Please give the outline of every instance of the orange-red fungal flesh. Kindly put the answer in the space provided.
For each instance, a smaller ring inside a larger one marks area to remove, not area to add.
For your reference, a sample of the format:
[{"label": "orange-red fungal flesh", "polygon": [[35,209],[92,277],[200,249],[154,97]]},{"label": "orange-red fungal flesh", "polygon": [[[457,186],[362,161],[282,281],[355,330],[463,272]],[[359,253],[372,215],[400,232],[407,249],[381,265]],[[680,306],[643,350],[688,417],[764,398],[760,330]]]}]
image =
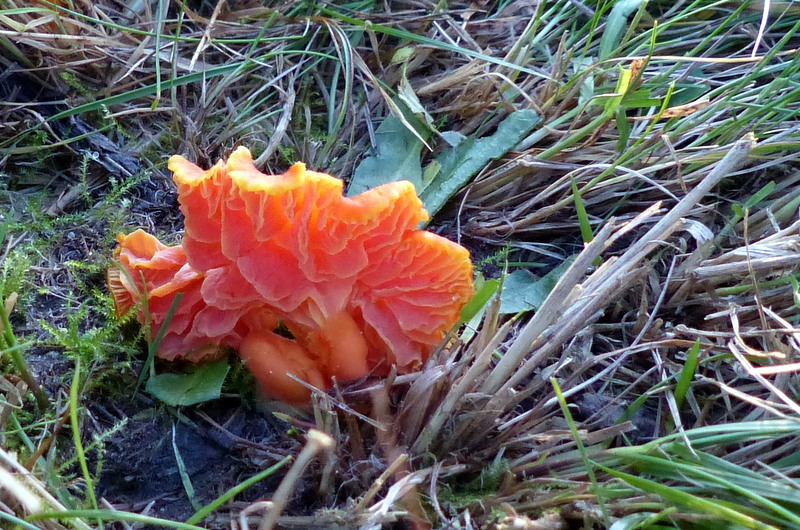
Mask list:
[{"label": "orange-red fungal flesh", "polygon": [[[467,249],[439,236],[415,228],[428,217],[410,182],[388,183],[353,197],[344,197],[342,180],[307,169],[299,162],[282,175],[266,175],[257,170],[248,150],[241,146],[226,160],[205,171],[177,155],[169,159],[186,223],[182,246],[168,248],[141,230],[121,238],[116,260],[130,279],[117,267],[109,270],[109,284],[119,314],[126,312],[146,291],[152,322],[162,323],[176,292],[184,293],[158,354],[165,357],[194,356],[227,346],[239,351],[266,394],[293,402],[308,398],[307,389],[297,390],[295,381],[286,378],[287,371],[321,389],[329,386],[333,379],[349,382],[371,373],[385,373],[394,364],[402,374],[418,368],[457,321],[462,307],[473,295],[472,268]],[[294,341],[271,333],[281,323],[294,335]]]},{"label": "orange-red fungal flesh", "polygon": [[300,404],[309,403],[310,389],[288,376],[291,374],[317,388],[326,388],[326,382],[315,359],[311,357],[308,352],[295,341],[279,336],[271,331],[250,333],[241,343],[238,351],[246,366],[254,375],[262,391],[268,395],[292,404]]}]

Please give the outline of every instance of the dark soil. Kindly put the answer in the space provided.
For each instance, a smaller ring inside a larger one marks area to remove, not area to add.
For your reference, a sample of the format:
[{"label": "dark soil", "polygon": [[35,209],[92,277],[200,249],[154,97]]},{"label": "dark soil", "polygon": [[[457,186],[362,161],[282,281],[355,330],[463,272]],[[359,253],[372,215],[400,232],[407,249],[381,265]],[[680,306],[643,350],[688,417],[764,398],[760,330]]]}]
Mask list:
[{"label": "dark soil", "polygon": [[[171,520],[184,521],[196,513],[196,507],[207,505],[231,488],[275,463],[296,444],[282,434],[288,427],[270,415],[242,408],[238,400],[224,399],[197,409],[177,411],[157,404],[151,404],[143,397],[132,402],[112,405],[96,403],[88,405],[98,436],[111,432],[104,440],[101,471],[96,494],[106,499],[117,508]],[[283,473],[278,473],[246,489],[236,500],[247,501],[270,497]],[[187,476],[194,490],[194,507],[183,484]],[[185,468],[185,475],[182,479],[177,457],[178,453]],[[216,528],[215,523],[207,523],[208,528]],[[219,528],[229,528],[228,524],[220,524]]]},{"label": "dark soil", "polygon": [[34,347],[26,351],[26,360],[35,378],[50,396],[55,396],[60,388],[68,385],[67,376],[72,374],[75,363],[65,356],[63,352],[55,349],[39,347]]}]

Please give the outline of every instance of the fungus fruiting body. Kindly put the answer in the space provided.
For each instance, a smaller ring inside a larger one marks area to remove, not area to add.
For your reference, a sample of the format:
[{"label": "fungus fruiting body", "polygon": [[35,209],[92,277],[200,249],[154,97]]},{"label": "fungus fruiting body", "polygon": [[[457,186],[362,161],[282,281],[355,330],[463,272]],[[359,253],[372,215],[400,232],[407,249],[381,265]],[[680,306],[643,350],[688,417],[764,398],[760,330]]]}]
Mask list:
[{"label": "fungus fruiting body", "polygon": [[[176,155],[169,160],[185,220],[185,234],[181,245],[169,247],[142,230],[118,238],[116,265],[109,270],[108,282],[119,315],[136,306],[141,323],[149,314],[151,334],[167,326],[157,354],[166,359],[185,358],[195,361],[214,356],[227,347],[238,351],[266,394],[295,404],[308,401],[309,390],[287,374],[321,389],[330,385],[333,379],[349,382],[371,374],[386,374],[393,365],[401,374],[417,369],[457,321],[462,307],[473,295],[472,266],[466,249],[440,236],[415,228],[429,217],[410,182],[391,182],[353,197],[344,197],[342,180],[307,169],[299,162],[282,175],[267,175],[257,170],[247,148],[241,147],[206,171]],[[169,322],[166,316],[179,293],[180,299]]]}]

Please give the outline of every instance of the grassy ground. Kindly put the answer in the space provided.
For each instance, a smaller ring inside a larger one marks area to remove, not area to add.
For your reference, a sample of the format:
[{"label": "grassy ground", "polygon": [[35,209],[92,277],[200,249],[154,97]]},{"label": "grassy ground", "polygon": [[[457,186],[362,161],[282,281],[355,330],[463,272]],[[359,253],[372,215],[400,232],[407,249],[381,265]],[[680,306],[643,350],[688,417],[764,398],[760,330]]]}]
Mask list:
[{"label": "grassy ground", "polygon": [[[800,83],[800,7],[787,1],[393,2],[318,3],[66,1],[0,2],[0,239],[3,375],[0,379],[0,527],[33,529],[157,527],[566,528],[800,528],[800,421],[797,322],[800,318]],[[135,323],[116,319],[103,279],[117,234],[143,227],[167,242],[179,242],[182,222],[164,161],[176,152],[206,167],[241,144],[250,147],[264,171],[282,172],[295,160],[352,181],[353,191],[395,178],[411,178],[434,217],[430,227],[470,248],[481,288],[464,324],[420,373],[346,387],[336,398],[319,398],[311,415],[258,402],[249,377],[234,361],[219,398],[191,406],[168,406],[137,386],[148,352]]]}]

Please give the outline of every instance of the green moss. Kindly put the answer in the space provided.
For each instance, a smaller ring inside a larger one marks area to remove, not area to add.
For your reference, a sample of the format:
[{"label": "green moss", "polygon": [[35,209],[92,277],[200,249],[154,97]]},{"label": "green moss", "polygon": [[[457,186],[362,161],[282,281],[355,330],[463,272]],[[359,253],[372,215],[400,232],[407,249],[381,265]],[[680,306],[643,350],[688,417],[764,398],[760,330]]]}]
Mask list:
[{"label": "green moss", "polygon": [[253,375],[238,358],[231,359],[231,367],[223,387],[223,392],[239,393],[242,397],[242,402],[250,402],[258,400],[257,384]]},{"label": "green moss", "polygon": [[481,470],[480,474],[475,478],[466,482],[462,482],[463,476],[457,481],[447,483],[440,493],[440,500],[452,504],[457,509],[462,509],[472,504],[482,502],[486,497],[496,495],[506,474],[510,472],[510,463],[506,460],[500,459],[494,461],[491,465]]},{"label": "green moss", "polygon": [[65,81],[68,85],[78,93],[89,101],[91,101],[95,99],[94,91],[82,83],[74,73],[67,71],[60,72],[61,79]]},{"label": "green moss", "polygon": [[280,158],[287,166],[299,161],[301,158],[299,151],[293,146],[283,145],[284,144],[277,146],[277,150],[280,156]]},{"label": "green moss", "polygon": [[23,287],[23,281],[33,262],[31,255],[25,247],[13,249],[6,257],[2,264],[2,274],[0,277],[0,296],[4,300],[13,293],[19,293]]}]

